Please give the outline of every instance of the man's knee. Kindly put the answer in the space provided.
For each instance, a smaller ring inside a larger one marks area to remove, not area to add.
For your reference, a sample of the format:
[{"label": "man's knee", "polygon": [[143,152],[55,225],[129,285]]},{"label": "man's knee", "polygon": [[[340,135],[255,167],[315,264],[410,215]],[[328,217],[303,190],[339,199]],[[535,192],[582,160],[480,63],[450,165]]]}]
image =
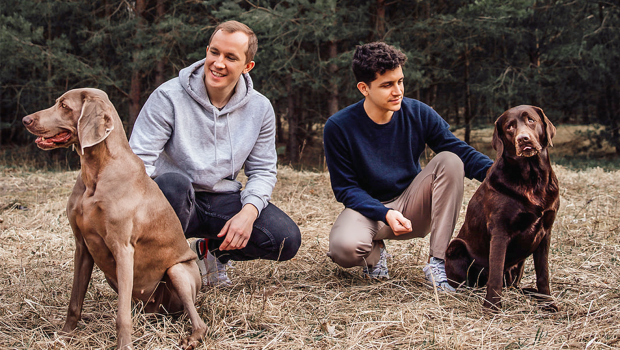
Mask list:
[{"label": "man's knee", "polygon": [[372,243],[365,243],[358,240],[336,240],[330,239],[328,256],[337,264],[345,268],[348,268],[356,266],[363,266],[366,258],[372,252]]},{"label": "man's knee", "polygon": [[154,179],[162,192],[175,212],[180,221],[184,231],[187,232],[195,195],[191,182],[188,178],[182,175],[174,173],[166,173],[158,176]]},{"label": "man's knee", "polygon": [[299,228],[293,221],[293,225],[291,225],[286,228],[287,232],[281,244],[279,256],[277,261],[286,261],[291,259],[295,256],[299,249],[301,244],[301,233]]},{"label": "man's knee", "polygon": [[279,245],[274,248],[278,251],[269,253],[269,259],[284,261],[292,259],[299,250],[301,243],[301,233],[298,226],[289,216],[276,206],[271,203],[261,212],[261,215],[255,224],[259,227],[263,227],[269,234],[264,238],[271,237],[270,240],[274,240]]},{"label": "man's knee", "polygon": [[441,152],[434,157],[434,159],[438,164],[437,166],[439,171],[449,176],[453,176],[455,178],[460,179],[464,178],[464,164],[462,160],[455,154],[451,152]]},{"label": "man's knee", "polygon": [[192,185],[190,180],[186,177],[180,174],[174,173],[166,173],[156,177],[154,180],[169,201],[170,203],[172,198],[178,197],[182,193],[187,193],[192,190]]}]

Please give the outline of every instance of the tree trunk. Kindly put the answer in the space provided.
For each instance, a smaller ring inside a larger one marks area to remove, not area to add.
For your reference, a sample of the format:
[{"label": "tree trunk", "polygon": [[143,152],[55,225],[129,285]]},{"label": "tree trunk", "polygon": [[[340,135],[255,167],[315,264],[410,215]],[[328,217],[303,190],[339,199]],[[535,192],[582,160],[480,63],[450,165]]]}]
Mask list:
[{"label": "tree trunk", "polygon": [[[533,39],[533,43],[531,43],[528,54],[530,61],[530,67],[533,72],[533,76],[536,77],[536,90],[531,99],[530,104],[541,107],[542,103],[541,93],[542,89],[541,83],[539,78],[542,74],[540,67],[540,55],[541,57],[540,36],[539,29],[535,28],[532,33]],[[542,20],[541,12],[545,10],[538,7],[538,1],[535,1],[533,5],[532,20],[534,26]]]},{"label": "tree trunk", "polygon": [[[166,57],[160,57],[157,63],[156,68],[156,73],[155,82],[156,86],[160,86],[161,84],[165,82],[165,67]],[[165,13],[165,8],[164,4],[165,0],[157,0],[156,7],[157,22],[162,20]],[[163,36],[163,32],[159,31],[159,37],[162,38]]]},{"label": "tree trunk", "polygon": [[471,98],[469,82],[470,69],[469,52],[468,48],[466,47],[464,52],[465,62],[464,76],[465,92],[465,113],[464,117],[465,127],[465,132],[464,141],[468,144],[470,144],[471,128],[472,119],[471,110]]},{"label": "tree trunk", "polygon": [[385,0],[376,0],[377,9],[376,10],[376,19],[375,28],[377,35],[381,41],[385,39],[384,37],[386,33],[385,20]]},{"label": "tree trunk", "polygon": [[[329,65],[330,79],[330,94],[328,102],[328,113],[330,116],[335,114],[338,110],[339,97],[339,93],[336,74],[338,69],[337,64],[333,63]],[[332,61],[337,58],[337,44],[333,41],[329,41],[329,57]]]},{"label": "tree trunk", "polygon": [[436,101],[437,97],[438,85],[436,84],[432,84],[428,89],[426,95],[426,101],[425,101],[430,107],[434,108]]},{"label": "tree trunk", "polygon": [[605,109],[605,116],[607,120],[605,121],[606,127],[610,134],[609,139],[612,146],[615,147],[616,154],[620,154],[620,131],[619,133],[620,126],[618,122],[618,114],[620,111],[620,107],[618,107],[618,95],[613,88],[609,82],[605,89],[606,104]]},{"label": "tree trunk", "polygon": [[[51,105],[53,100],[52,97],[52,91],[53,87],[52,80],[52,56],[51,47],[48,47],[47,64],[47,83],[48,105]],[[52,39],[52,20],[50,16],[47,25],[47,37],[49,43]],[[50,14],[51,10],[52,3],[47,4],[50,8]]]},{"label": "tree trunk", "polygon": [[297,135],[298,131],[299,117],[296,112],[297,99],[298,91],[293,91],[292,82],[292,74],[288,74],[286,85],[288,96],[288,112],[287,116],[288,126],[287,155],[289,162],[295,165],[299,160],[299,145]]},{"label": "tree trunk", "polygon": [[[135,49],[132,55],[134,66],[131,77],[131,83],[129,95],[130,95],[129,116],[129,129],[132,128],[139,113],[141,108],[141,89],[142,85],[141,80],[141,73],[138,68],[138,59],[141,48],[141,45],[136,45]],[[143,29],[144,23],[143,15],[146,5],[146,0],[136,0],[135,7],[136,13],[135,13],[137,22],[138,21],[136,34]]]},{"label": "tree trunk", "polygon": [[590,124],[589,109],[588,103],[586,101],[582,101],[581,106],[582,106],[582,110],[581,123],[585,125],[589,125]]},{"label": "tree trunk", "polygon": [[454,92],[452,102],[453,100],[454,116],[454,125],[457,126],[459,125],[460,121],[459,110],[458,95],[455,93]]},{"label": "tree trunk", "polygon": [[284,142],[285,139],[282,124],[282,112],[286,110],[283,99],[281,99],[276,102],[275,114],[276,122],[276,142],[279,143]]}]

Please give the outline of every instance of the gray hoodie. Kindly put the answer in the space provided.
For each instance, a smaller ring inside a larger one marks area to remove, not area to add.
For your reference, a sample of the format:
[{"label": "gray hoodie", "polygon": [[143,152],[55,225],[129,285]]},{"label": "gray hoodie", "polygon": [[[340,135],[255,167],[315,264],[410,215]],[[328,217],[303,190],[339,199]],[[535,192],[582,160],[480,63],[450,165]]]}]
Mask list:
[{"label": "gray hoodie", "polygon": [[211,104],[204,83],[204,59],[180,71],[179,76],[163,84],[152,93],[137,117],[130,139],[130,147],[144,162],[148,175],[153,177],[170,172],[186,175],[192,182],[195,190],[219,193],[231,193],[241,190],[242,184],[235,179],[243,165],[249,180],[241,194],[242,206],[251,202],[261,212],[267,205],[276,182],[275,115],[269,100],[253,89],[253,84],[249,74],[242,74],[230,100],[221,111]]}]

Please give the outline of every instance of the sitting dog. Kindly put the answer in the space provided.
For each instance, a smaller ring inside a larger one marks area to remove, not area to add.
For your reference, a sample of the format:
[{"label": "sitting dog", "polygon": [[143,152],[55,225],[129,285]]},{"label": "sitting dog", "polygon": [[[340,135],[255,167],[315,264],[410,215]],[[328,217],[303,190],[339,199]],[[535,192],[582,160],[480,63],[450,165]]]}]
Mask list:
[{"label": "sitting dog", "polygon": [[195,260],[196,256],[190,249],[177,216],[158,186],[146,173],[144,164],[131,150],[121,121],[113,105],[103,91],[87,88],[68,91],[60,97],[52,107],[24,117],[22,122],[30,132],[38,137],[35,142],[43,150],[72,146],[77,147],[81,162],[81,170],[67,204],[67,213],[75,238],[74,279],[66,320],[62,332],[67,333],[73,330],[81,316],[83,302],[95,262],[105,275],[108,283],[118,294],[118,311],[116,323],[118,349],[132,349],[131,334],[132,330],[131,301],[143,301],[145,312],[163,312],[176,313],[185,310],[190,318],[193,330],[190,336],[181,341],[182,348],[193,349],[206,333],[206,325],[199,317],[194,303],[202,282]]},{"label": "sitting dog", "polygon": [[[485,179],[473,196],[468,206],[464,223],[456,238],[449,244],[446,254],[446,273],[451,285],[456,287],[464,283],[469,286],[487,286],[484,307],[492,309],[501,309],[502,286],[518,286],[523,274],[524,260],[533,254],[537,290],[531,289],[524,290],[550,297],[548,257],[551,237],[551,231],[559,206],[559,192],[558,181],[550,164],[548,150],[556,130],[540,108],[524,105],[512,108],[502,114],[496,121],[492,144],[497,153],[495,163],[489,170]],[[557,306],[547,302],[546,308],[557,312]],[[548,301],[549,297],[541,297]]]}]

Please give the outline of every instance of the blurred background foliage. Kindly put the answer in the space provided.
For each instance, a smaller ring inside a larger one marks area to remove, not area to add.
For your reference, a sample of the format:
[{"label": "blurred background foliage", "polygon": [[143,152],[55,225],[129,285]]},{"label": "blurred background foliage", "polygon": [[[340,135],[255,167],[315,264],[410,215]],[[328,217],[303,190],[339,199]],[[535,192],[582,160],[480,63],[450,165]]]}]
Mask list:
[{"label": "blurred background foliage", "polygon": [[[532,104],[542,107],[556,126],[563,124],[597,125],[599,132],[589,134],[593,146],[607,143],[620,155],[620,6],[617,1],[562,0],[371,0],[366,1],[336,0],[204,0],[108,0],[92,1],[70,0],[0,0],[0,147],[30,144],[33,139],[20,124],[23,116],[52,105],[55,99],[70,88],[93,87],[106,91],[119,112],[129,135],[136,116],[151,92],[161,83],[176,76],[179,70],[204,57],[207,43],[214,27],[222,21],[233,19],[246,23],[258,34],[259,50],[252,75],[257,90],[269,97],[277,113],[279,154],[287,162],[297,164],[306,149],[321,149],[322,125],[331,114],[360,99],[350,67],[351,58],[356,45],[383,40],[407,53],[405,95],[428,103],[455,128],[464,128],[464,139],[469,142],[472,129],[491,125],[504,110],[519,104]],[[64,152],[55,157],[68,157]]]}]

